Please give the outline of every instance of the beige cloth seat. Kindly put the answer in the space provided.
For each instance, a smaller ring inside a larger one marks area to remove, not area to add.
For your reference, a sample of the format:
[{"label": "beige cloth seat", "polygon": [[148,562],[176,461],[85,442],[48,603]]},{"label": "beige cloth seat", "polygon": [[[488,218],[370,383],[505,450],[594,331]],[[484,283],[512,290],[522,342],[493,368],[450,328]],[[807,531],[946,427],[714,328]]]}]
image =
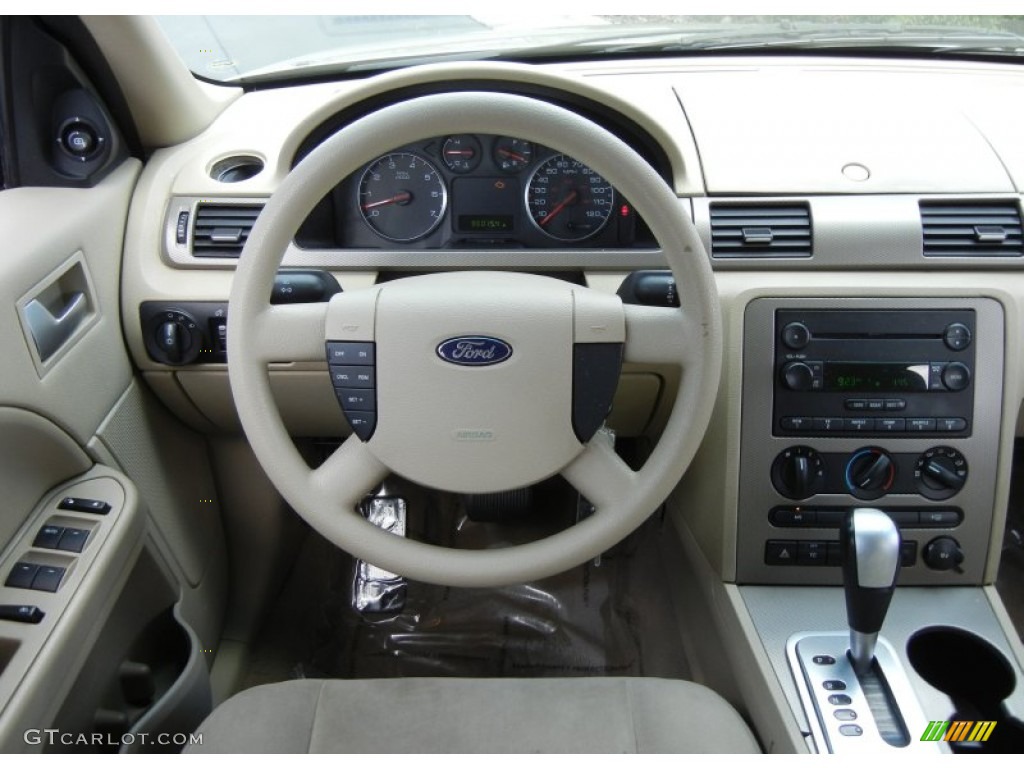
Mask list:
[{"label": "beige cloth seat", "polygon": [[758,744],[739,714],[718,694],[701,685],[677,680],[614,677],[546,679],[460,679],[416,678],[373,680],[299,680],[248,689],[223,703],[201,725],[202,744],[189,749],[193,752],[222,753],[531,753],[758,753]]}]

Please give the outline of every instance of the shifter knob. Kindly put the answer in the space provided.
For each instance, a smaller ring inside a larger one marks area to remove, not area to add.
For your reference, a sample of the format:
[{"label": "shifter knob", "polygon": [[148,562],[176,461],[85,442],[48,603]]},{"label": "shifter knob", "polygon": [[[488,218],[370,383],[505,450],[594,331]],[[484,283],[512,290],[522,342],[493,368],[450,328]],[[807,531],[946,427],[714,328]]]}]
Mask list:
[{"label": "shifter knob", "polygon": [[869,670],[874,656],[875,644],[891,600],[900,561],[901,538],[898,529],[890,517],[878,509],[858,508],[847,514],[840,529],[840,547],[843,559],[843,575],[847,614],[851,635],[851,657],[856,671],[861,674]]}]

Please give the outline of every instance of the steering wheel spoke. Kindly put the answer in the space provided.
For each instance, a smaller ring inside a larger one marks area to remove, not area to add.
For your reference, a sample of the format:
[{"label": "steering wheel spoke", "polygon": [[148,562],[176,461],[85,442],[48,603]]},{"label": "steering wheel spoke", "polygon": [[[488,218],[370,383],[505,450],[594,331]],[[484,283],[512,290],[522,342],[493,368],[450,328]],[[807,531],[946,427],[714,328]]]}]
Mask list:
[{"label": "steering wheel spoke", "polygon": [[707,331],[701,327],[681,308],[667,308],[625,304],[624,308],[626,324],[626,345],[624,351],[624,362],[655,364],[680,364],[685,365],[700,358],[704,350],[703,338]]},{"label": "steering wheel spoke", "polygon": [[279,362],[325,361],[325,326],[327,314],[327,303],[309,303],[305,304],[273,305],[267,306],[253,320],[254,331],[250,336],[253,347],[252,352],[262,363]]},{"label": "steering wheel spoke", "polygon": [[596,508],[598,514],[605,510],[622,505],[634,491],[639,475],[629,468],[623,460],[616,454],[611,440],[604,439],[599,433],[586,447],[583,452],[560,472],[564,478]]},{"label": "steering wheel spoke", "polygon": [[309,485],[325,518],[337,514],[339,508],[343,513],[353,511],[362,498],[380,484],[389,474],[388,468],[376,458],[364,443],[354,438],[349,438],[330,455],[324,463],[310,473]]}]

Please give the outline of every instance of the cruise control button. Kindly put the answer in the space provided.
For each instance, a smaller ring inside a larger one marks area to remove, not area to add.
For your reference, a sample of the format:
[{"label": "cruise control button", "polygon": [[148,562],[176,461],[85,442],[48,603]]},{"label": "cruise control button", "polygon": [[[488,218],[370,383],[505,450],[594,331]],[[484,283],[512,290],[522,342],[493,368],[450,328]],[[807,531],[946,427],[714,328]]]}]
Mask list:
[{"label": "cruise control button", "polygon": [[851,709],[838,709],[833,712],[835,718],[842,721],[851,721],[857,719],[857,713]]},{"label": "cruise control button", "polygon": [[327,342],[327,356],[329,365],[373,365],[375,361],[375,344],[371,342]]},{"label": "cruise control button", "polygon": [[361,440],[365,441],[369,440],[374,431],[376,423],[376,414],[372,412],[346,411],[345,415],[353,431]]},{"label": "cruise control button", "polygon": [[371,389],[375,388],[375,372],[372,366],[341,366],[331,365],[330,369],[332,380],[335,388]]},{"label": "cruise control button", "polygon": [[354,411],[375,412],[375,394],[373,389],[351,389],[345,388],[336,390],[336,394],[339,402],[346,411],[350,410]]},{"label": "cruise control button", "polygon": [[40,529],[35,538],[32,546],[37,548],[52,549],[57,549],[61,536],[64,532],[64,528],[59,526],[49,525],[45,525]]},{"label": "cruise control button", "polygon": [[855,737],[863,735],[863,730],[859,725],[853,724],[845,724],[839,727],[839,731],[841,735]]},{"label": "cruise control button", "polygon": [[14,565],[5,582],[5,586],[14,588],[27,589],[31,588],[33,580],[38,572],[39,565],[31,563],[19,562]]}]

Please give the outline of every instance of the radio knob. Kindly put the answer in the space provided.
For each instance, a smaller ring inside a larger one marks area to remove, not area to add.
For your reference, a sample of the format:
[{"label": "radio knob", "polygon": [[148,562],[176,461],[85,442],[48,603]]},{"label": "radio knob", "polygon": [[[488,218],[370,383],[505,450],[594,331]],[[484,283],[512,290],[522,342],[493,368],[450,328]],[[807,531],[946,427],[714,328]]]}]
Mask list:
[{"label": "radio knob", "polygon": [[807,391],[812,388],[814,380],[814,375],[812,370],[807,364],[800,362],[790,362],[785,365],[782,370],[782,376],[784,384],[788,389],[796,391]]},{"label": "radio knob", "polygon": [[958,362],[952,362],[945,366],[942,373],[942,381],[944,386],[951,391],[961,391],[967,388],[970,382],[970,370],[965,364]]},{"label": "radio knob", "polygon": [[941,446],[927,450],[916,462],[914,473],[919,493],[929,499],[942,500],[952,497],[962,489],[968,477],[968,468],[966,460],[961,452],[951,447]]},{"label": "radio knob", "polygon": [[943,536],[934,539],[926,545],[923,551],[923,561],[930,569],[942,571],[955,569],[959,571],[965,556],[957,540],[951,537]]},{"label": "radio knob", "polygon": [[847,464],[845,476],[848,491],[857,498],[867,500],[880,498],[891,489],[895,481],[896,467],[890,455],[881,448],[863,448],[854,454]]},{"label": "radio knob", "polygon": [[811,334],[809,330],[803,323],[797,322],[792,322],[784,326],[782,333],[782,340],[785,345],[791,349],[796,350],[803,349],[809,343]]},{"label": "radio knob", "polygon": [[773,463],[771,474],[773,484],[780,494],[792,499],[804,499],[819,493],[824,485],[825,474],[823,460],[816,451],[806,446],[795,446],[780,453]]}]

